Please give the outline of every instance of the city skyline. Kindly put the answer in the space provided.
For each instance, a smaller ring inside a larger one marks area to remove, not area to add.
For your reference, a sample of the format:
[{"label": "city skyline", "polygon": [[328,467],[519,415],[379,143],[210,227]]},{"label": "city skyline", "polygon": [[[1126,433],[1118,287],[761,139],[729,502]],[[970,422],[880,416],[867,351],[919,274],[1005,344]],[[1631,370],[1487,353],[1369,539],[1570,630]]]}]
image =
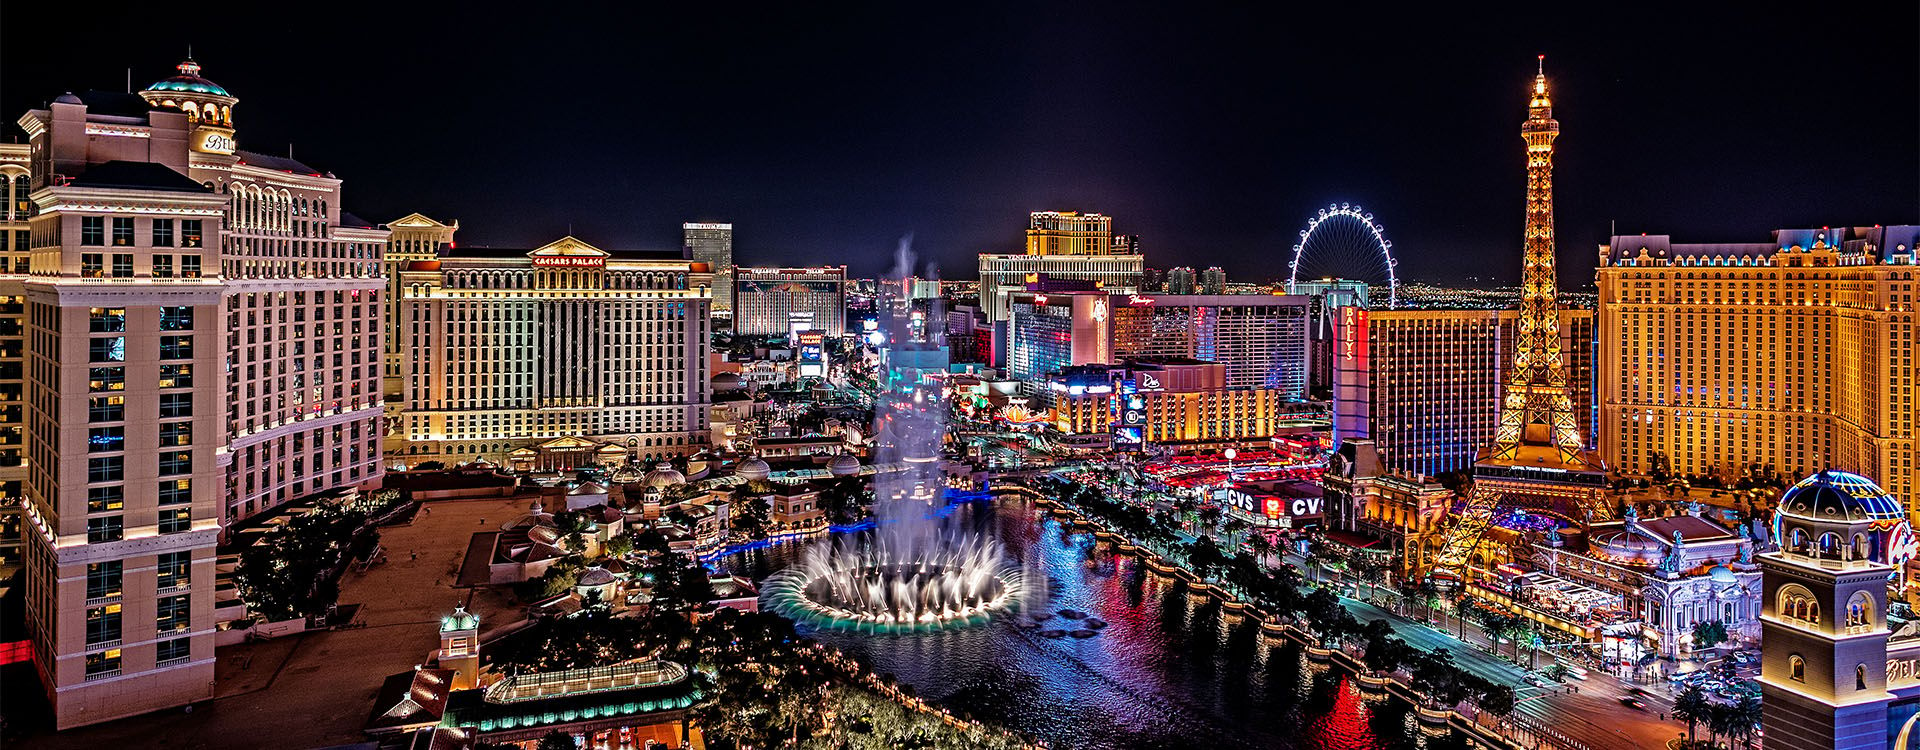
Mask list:
[{"label": "city skyline", "polygon": [[[1291,36],[1258,23],[1191,22],[1127,9],[953,22],[874,11],[810,9],[807,15],[770,11],[733,18],[645,14],[627,23],[584,25],[564,16],[518,20],[510,37],[489,18],[392,15],[382,24],[312,18],[313,32],[354,46],[353,57],[281,58],[260,38],[161,15],[99,31],[109,54],[73,59],[48,46],[58,40],[22,35],[6,46],[0,105],[21,112],[71,88],[111,89],[161,76],[189,43],[212,77],[249,94],[243,149],[294,155],[325,170],[358,177],[354,211],[379,221],[417,211],[454,218],[513,214],[517,221],[472,222],[465,244],[525,248],[570,232],[605,248],[674,248],[681,221],[733,222],[742,263],[849,263],[852,276],[877,274],[903,234],[955,279],[967,275],[976,252],[1018,252],[1022,213],[1046,209],[1097,211],[1115,217],[1115,232],[1142,235],[1149,267],[1170,268],[1201,256],[1248,281],[1284,276],[1283,254],[1314,209],[1333,201],[1366,204],[1387,228],[1407,279],[1511,281],[1520,253],[1522,183],[1510,136],[1532,55],[1547,53],[1548,76],[1571,97],[1560,118],[1587,126],[1561,145],[1560,255],[1564,289],[1589,285],[1596,247],[1613,234],[1688,232],[1687,241],[1726,242],[1780,226],[1839,226],[1911,218],[1920,184],[1911,105],[1846,119],[1845,133],[1783,103],[1815,89],[1829,102],[1867,102],[1915,89],[1915,70],[1878,44],[1849,44],[1818,55],[1782,55],[1755,41],[1792,35],[1802,21],[1730,18],[1668,10],[1659,19],[1683,45],[1625,46],[1649,15],[1626,10],[1592,20],[1496,13],[1457,33],[1428,36],[1423,18],[1370,19],[1370,41],[1347,40],[1337,18],[1290,18]],[[469,158],[501,142],[532,138],[542,147],[497,158]],[[982,59],[975,48],[1039,50]],[[271,116],[318,103],[315,117]],[[633,38],[616,46],[597,43],[616,30]],[[33,11],[10,7],[6,18],[26,23]],[[470,39],[515,39],[469,48]]]}]

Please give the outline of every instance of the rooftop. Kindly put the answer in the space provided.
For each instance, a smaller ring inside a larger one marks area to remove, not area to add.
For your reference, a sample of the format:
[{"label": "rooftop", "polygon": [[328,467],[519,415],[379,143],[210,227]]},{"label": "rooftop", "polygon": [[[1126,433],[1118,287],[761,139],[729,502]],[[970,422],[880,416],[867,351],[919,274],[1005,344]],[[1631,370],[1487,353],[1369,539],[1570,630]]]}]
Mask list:
[{"label": "rooftop", "polygon": [[158,163],[115,160],[92,166],[70,182],[72,186],[98,188],[152,190],[176,192],[211,193],[210,189],[184,175]]}]

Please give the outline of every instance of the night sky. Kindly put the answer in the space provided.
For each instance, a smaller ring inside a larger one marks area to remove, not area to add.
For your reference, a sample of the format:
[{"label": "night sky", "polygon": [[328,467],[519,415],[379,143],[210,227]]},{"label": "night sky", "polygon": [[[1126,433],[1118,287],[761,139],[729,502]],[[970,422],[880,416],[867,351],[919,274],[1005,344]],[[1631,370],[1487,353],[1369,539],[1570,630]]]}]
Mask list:
[{"label": "night sky", "polygon": [[1543,3],[1485,12],[1446,2],[1414,16],[1382,5],[1338,2],[1278,14],[1253,3],[1148,7],[943,4],[940,16],[918,2],[875,5],[680,3],[663,10],[632,3],[618,17],[525,2],[498,13],[480,3],[417,11],[412,3],[146,3],[118,12],[108,4],[8,3],[0,11],[0,98],[9,138],[22,137],[13,119],[64,90],[121,89],[130,66],[136,88],[170,74],[190,43],[205,75],[241,98],[234,115],[242,148],[295,157],[345,178],[345,207],[378,222],[416,211],[461,223],[460,244],[533,247],[568,231],[609,249],[677,247],[682,220],[733,221],[737,259],[746,263],[848,263],[857,275],[879,272],[903,233],[957,278],[974,276],[973,253],[1017,250],[1028,210],[1081,209],[1114,215],[1116,231],[1142,235],[1150,267],[1223,265],[1235,281],[1283,277],[1285,252],[1316,207],[1347,200],[1372,210],[1394,240],[1404,278],[1449,280],[1472,274],[1518,279],[1524,181],[1520,127],[1536,53],[1545,53],[1559,121],[1557,191],[1562,286],[1590,284],[1594,250],[1615,220],[1621,232],[1672,233],[1682,242],[1761,241],[1773,227],[1920,221],[1920,81],[1915,4],[1890,2],[1849,17],[1833,3],[1799,4],[1800,15],[1763,16],[1765,5],[1635,11],[1614,3]]}]

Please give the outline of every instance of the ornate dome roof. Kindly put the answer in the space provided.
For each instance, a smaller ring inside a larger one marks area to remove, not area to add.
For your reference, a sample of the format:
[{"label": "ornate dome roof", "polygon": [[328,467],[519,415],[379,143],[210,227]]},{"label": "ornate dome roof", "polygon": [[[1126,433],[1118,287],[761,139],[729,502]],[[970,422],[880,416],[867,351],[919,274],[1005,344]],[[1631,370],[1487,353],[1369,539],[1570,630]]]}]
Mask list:
[{"label": "ornate dome roof", "polygon": [[199,75],[201,67],[190,59],[176,66],[179,74],[154,83],[147,87],[145,91],[160,92],[179,92],[228,97],[233,96],[221,86]]},{"label": "ornate dome roof", "polygon": [[740,463],[736,469],[736,474],[750,481],[759,481],[767,479],[770,474],[770,466],[763,460],[757,457],[750,457]]},{"label": "ornate dome roof", "polygon": [[1859,475],[1835,470],[1824,470],[1797,483],[1785,492],[1779,502],[1778,517],[1815,522],[1844,523],[1905,520],[1905,514],[1899,501],[1868,479]]},{"label": "ornate dome roof", "polygon": [[577,580],[577,586],[604,586],[614,583],[615,579],[614,574],[599,566],[593,566],[588,568],[580,574]]},{"label": "ornate dome roof", "polygon": [[858,459],[850,454],[842,453],[834,457],[827,463],[826,467],[830,474],[837,477],[851,476],[859,473],[861,465]]},{"label": "ornate dome roof", "polygon": [[663,462],[659,464],[651,471],[646,474],[644,481],[646,487],[667,487],[686,483],[686,478],[680,471]]},{"label": "ornate dome roof", "polygon": [[1710,580],[1716,583],[1737,583],[1738,580],[1733,571],[1725,564],[1712,566],[1708,573]]},{"label": "ornate dome roof", "polygon": [[606,487],[590,481],[581,483],[569,491],[569,495],[578,496],[601,495],[605,495],[609,492]]},{"label": "ornate dome roof", "polygon": [[729,391],[740,390],[743,386],[743,381],[737,373],[723,372],[713,376],[710,381],[711,386],[714,391]]}]

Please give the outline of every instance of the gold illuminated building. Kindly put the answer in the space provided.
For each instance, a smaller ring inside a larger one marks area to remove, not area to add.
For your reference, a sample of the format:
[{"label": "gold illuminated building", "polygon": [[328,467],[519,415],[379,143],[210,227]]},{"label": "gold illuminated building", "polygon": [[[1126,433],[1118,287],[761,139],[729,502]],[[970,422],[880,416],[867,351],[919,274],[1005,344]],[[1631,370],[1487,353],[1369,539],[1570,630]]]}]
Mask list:
[{"label": "gold illuminated building", "polygon": [[1660,461],[1674,475],[1714,475],[1734,481],[1742,469],[1757,464],[1792,478],[1832,467],[1876,479],[1916,517],[1920,486],[1915,460],[1915,249],[1920,226],[1776,230],[1768,243],[1676,244],[1666,235],[1618,236],[1600,250],[1598,326],[1601,334],[1601,453],[1624,474],[1649,475]]}]

